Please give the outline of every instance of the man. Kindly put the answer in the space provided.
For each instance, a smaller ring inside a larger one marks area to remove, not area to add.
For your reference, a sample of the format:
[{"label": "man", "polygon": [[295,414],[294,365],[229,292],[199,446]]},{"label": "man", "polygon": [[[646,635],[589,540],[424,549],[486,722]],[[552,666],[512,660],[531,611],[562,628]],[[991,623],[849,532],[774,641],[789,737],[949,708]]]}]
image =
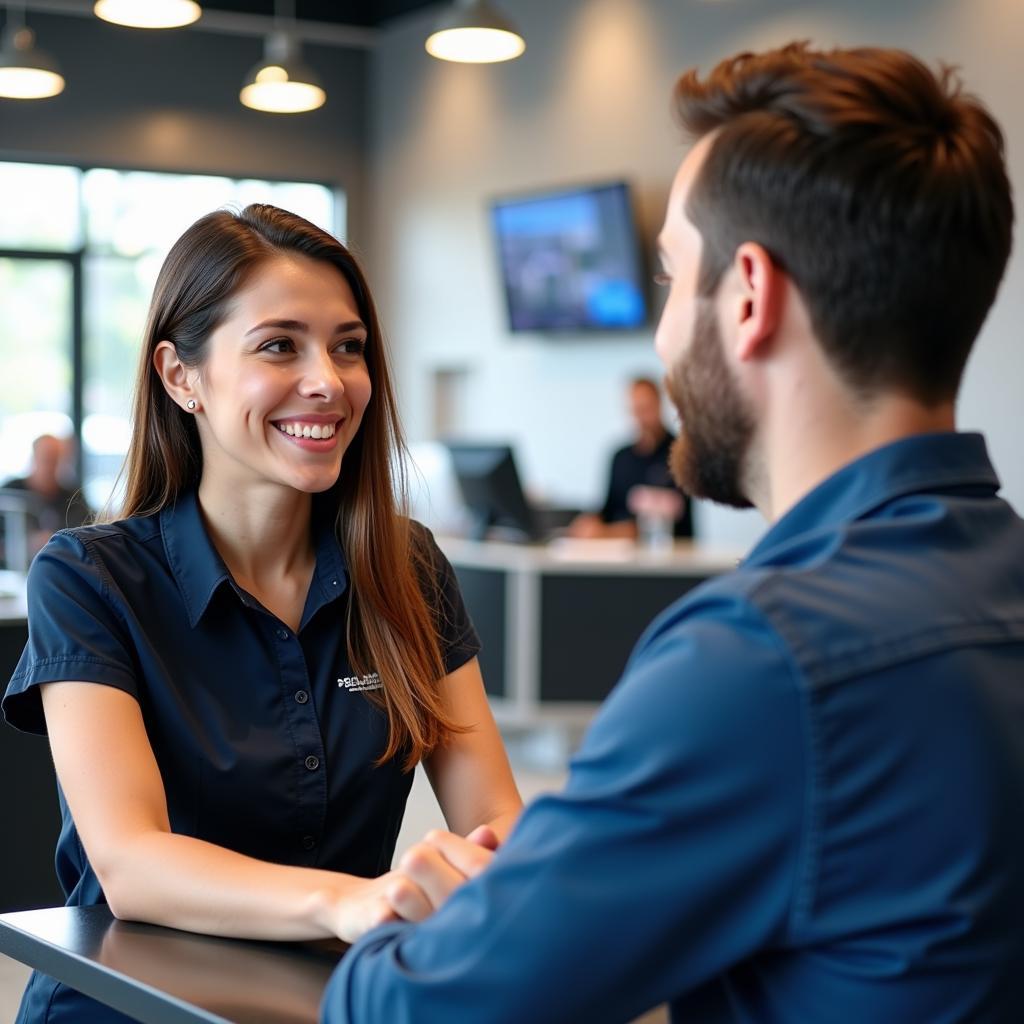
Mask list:
[{"label": "man", "polygon": [[[79,489],[66,486],[62,476],[66,464],[69,441],[50,434],[42,434],[33,441],[31,466],[27,477],[11,480],[1,485],[3,489],[20,494],[7,496],[22,498],[26,525],[27,555],[29,560],[42,548],[53,533],[59,530],[82,525],[91,513]],[[27,565],[17,567],[25,569]]]},{"label": "man", "polygon": [[421,924],[387,923],[345,955],[324,1000],[328,1022],[624,1021],[665,1000],[679,1021],[844,1022],[1024,1021],[1024,524],[1002,500],[981,436],[954,433],[954,399],[970,347],[995,296],[1010,248],[1013,212],[999,128],[947,71],[936,76],[911,56],[890,50],[816,52],[797,46],[725,61],[704,80],[687,73],[676,88],[682,123],[698,139],[676,176],[660,241],[669,295],[655,341],[683,424],[671,461],[684,490],[733,505],[756,504],[772,524],[737,572],[711,581],[672,607],[651,625],[576,757],[564,792],[535,801],[497,854],[447,833],[434,833],[407,854],[390,903],[405,918],[441,908]]},{"label": "man", "polygon": [[574,518],[569,531],[571,535],[584,538],[615,537],[635,538],[637,534],[637,514],[651,497],[665,499],[673,525],[672,533],[678,537],[692,537],[692,521],[689,502],[674,488],[668,466],[669,454],[674,439],[662,421],[661,398],[657,384],[648,378],[639,377],[632,380],[629,387],[629,411],[635,426],[636,436],[632,442],[616,451],[612,459],[605,502],[599,513],[584,513]]}]

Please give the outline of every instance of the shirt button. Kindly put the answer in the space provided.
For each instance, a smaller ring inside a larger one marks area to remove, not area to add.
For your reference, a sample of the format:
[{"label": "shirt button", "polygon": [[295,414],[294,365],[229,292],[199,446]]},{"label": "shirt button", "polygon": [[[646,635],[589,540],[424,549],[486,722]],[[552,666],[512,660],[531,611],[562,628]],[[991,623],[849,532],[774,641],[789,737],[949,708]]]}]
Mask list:
[{"label": "shirt button", "polygon": [[302,836],[301,844],[303,849],[309,851],[315,848],[316,844],[316,839],[312,836],[308,835],[303,837]]},{"label": "shirt button", "polygon": [[277,630],[277,637],[282,640],[286,640],[289,638],[289,634],[287,630],[281,628]]},{"label": "shirt button", "polygon": [[314,755],[310,755],[306,757],[304,764],[306,768],[311,771],[316,770],[319,766],[320,763],[318,758]]},{"label": "shirt button", "polygon": [[298,690],[293,697],[298,704],[304,704],[308,702],[309,698],[307,691],[303,690]]}]

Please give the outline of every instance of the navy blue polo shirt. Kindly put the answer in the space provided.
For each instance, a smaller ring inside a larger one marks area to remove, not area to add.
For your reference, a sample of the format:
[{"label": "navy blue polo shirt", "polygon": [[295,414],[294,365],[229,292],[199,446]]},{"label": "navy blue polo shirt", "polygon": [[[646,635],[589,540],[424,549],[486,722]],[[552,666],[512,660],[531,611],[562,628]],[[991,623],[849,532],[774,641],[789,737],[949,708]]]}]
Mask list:
[{"label": "navy blue polo shirt", "polygon": [[[194,492],[157,514],[60,532],[33,562],[28,581],[29,640],[2,703],[7,722],[24,731],[46,733],[38,684],[56,681],[85,681],[113,686],[137,698],[165,786],[171,829],[263,860],[374,877],[389,869],[412,780],[399,758],[374,766],[387,744],[387,718],[367,693],[381,685],[374,673],[356,674],[350,664],[344,636],[349,590],[344,556],[327,516],[315,527],[316,565],[297,634],[236,584],[206,534]],[[446,672],[453,671],[476,655],[480,645],[463,604],[453,571],[425,528],[416,527],[436,572],[435,610]],[[91,905],[105,900],[61,793],[63,823],[56,854],[57,872],[69,905]],[[40,997],[36,1013],[23,1020],[50,1020]],[[85,1016],[83,1003],[73,1020],[108,1020],[108,1016]]]}]

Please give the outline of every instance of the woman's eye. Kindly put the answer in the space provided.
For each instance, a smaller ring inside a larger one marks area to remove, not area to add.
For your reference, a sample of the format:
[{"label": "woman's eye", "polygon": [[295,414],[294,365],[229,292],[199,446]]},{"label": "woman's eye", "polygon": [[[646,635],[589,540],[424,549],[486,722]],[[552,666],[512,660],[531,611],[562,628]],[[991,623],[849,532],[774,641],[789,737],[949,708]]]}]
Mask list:
[{"label": "woman's eye", "polygon": [[671,276],[663,272],[653,275],[653,280],[655,284],[661,287],[669,287],[672,281]]},{"label": "woman's eye", "polygon": [[260,346],[260,351],[279,354],[293,351],[294,347],[290,339],[286,338],[278,338],[269,341]]},{"label": "woman's eye", "polygon": [[346,339],[337,346],[336,351],[348,355],[360,355],[365,351],[366,345],[366,341],[362,339]]}]

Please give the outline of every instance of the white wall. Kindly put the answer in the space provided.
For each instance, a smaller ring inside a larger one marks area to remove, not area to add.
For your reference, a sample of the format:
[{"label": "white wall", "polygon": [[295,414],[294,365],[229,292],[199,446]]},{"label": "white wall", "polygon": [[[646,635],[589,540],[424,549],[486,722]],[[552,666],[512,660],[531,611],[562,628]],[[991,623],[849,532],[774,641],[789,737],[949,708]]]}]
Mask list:
[{"label": "white wall", "polygon": [[[396,356],[401,404],[411,438],[428,437],[433,419],[430,382],[434,370],[464,369],[468,385],[457,415],[467,433],[515,441],[527,486],[563,503],[596,503],[603,487],[606,455],[628,432],[621,381],[639,370],[661,375],[648,333],[560,340],[507,333],[486,203],[494,194],[621,177],[633,182],[644,239],[653,245],[672,175],[684,150],[669,111],[670,89],[679,72],[694,64],[706,69],[731,52],[807,37],[823,45],[894,45],[961,65],[968,86],[987,101],[1006,131],[1017,195],[1024,194],[1024,109],[1018,94],[1024,86],[1024,7],[1019,0],[818,0],[801,3],[755,0],[500,0],[528,39],[525,57],[504,66],[460,66],[434,61],[422,49],[432,16],[412,17],[388,32],[373,59],[368,252],[372,277]],[[1024,377],[1024,357],[1017,325],[1024,320],[1024,260],[1017,254],[970,364],[960,406],[961,426],[985,430],[1008,498],[1024,510],[1024,465],[1016,404]],[[749,543],[763,528],[758,515],[709,507],[698,509],[698,530],[714,542]]]}]

